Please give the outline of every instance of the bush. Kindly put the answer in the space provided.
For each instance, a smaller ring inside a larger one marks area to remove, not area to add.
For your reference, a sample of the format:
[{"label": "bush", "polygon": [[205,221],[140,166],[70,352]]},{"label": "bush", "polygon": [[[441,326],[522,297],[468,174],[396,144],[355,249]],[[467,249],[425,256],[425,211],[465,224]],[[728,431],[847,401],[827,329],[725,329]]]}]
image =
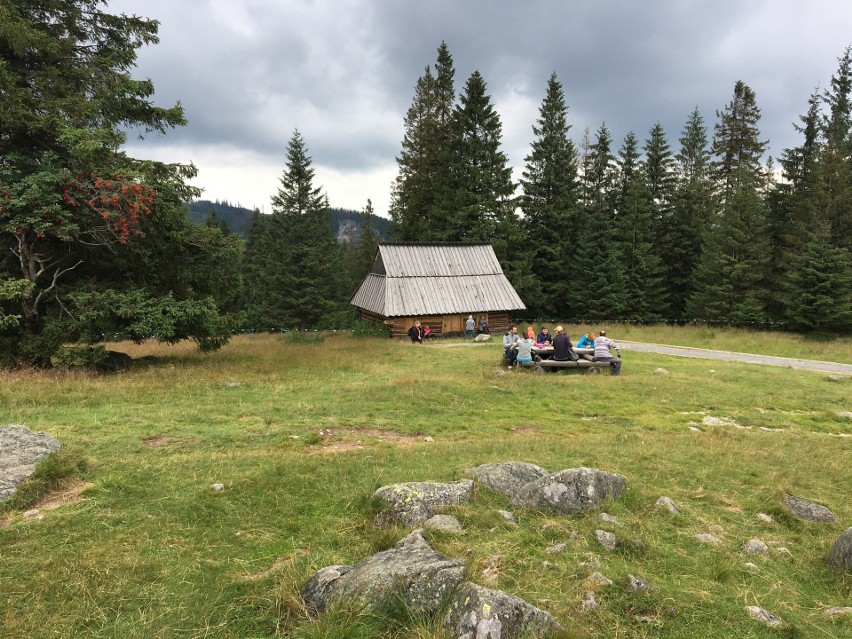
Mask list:
[{"label": "bush", "polygon": [[96,368],[102,364],[108,357],[108,352],[104,345],[100,344],[95,345],[81,344],[63,347],[56,352],[54,356],[54,362],[56,366],[66,368]]}]

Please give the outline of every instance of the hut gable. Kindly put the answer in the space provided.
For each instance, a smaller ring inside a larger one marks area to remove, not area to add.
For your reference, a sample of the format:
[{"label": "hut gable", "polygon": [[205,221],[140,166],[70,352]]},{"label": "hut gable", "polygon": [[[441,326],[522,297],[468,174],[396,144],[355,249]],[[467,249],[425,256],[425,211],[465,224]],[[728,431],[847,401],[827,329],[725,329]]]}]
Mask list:
[{"label": "hut gable", "polygon": [[380,244],[371,270],[350,302],[367,314],[380,318],[434,316],[454,314],[522,310],[526,307],[504,274],[490,244]]}]

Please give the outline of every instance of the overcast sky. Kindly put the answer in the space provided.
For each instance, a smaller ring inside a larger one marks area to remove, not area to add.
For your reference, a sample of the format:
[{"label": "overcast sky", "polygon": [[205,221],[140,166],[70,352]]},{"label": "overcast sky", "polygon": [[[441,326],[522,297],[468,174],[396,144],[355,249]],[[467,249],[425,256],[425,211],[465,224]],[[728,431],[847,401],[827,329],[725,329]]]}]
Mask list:
[{"label": "overcast sky", "polygon": [[141,49],[134,77],[153,79],[159,106],[182,102],[189,124],[166,135],[128,141],[128,151],[135,157],[196,164],[204,199],[223,200],[268,212],[286,162],[286,147],[296,127],[302,133],[316,172],[316,184],[326,192],[332,206],[360,210],[370,197],[378,214],[385,216],[403,133],[403,118],[413,96],[414,84],[427,65],[434,65],[439,42],[446,41],[454,61],[457,94],[473,71],[480,70],[503,126],[503,148],[519,180],[549,76],[555,71],[564,88],[572,139],[579,145],[586,127],[593,133],[605,122],[618,146],[630,130],[644,143],[652,126],[660,121],[674,150],[690,112],[698,107],[711,135],[717,114],[731,99],[735,82],[741,79],[755,91],[762,114],[761,131],[775,157],[801,140],[793,128],[814,90],[827,88],[846,47],[852,44],[852,0],[573,0],[375,0],[111,0],[108,11],[138,15],[160,21],[160,44]]}]

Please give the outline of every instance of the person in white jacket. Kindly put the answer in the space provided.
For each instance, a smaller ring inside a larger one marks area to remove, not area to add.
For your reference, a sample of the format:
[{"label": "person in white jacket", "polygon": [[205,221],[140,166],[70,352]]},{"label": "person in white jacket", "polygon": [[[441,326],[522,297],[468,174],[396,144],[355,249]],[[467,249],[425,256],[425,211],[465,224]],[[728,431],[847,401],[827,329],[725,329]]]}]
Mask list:
[{"label": "person in white jacket", "polygon": [[[595,361],[605,362],[609,362],[613,375],[619,375],[622,363],[620,349],[618,345],[606,336],[606,331],[601,330],[595,340],[594,353]],[[617,357],[612,357],[612,349],[616,349]]]}]

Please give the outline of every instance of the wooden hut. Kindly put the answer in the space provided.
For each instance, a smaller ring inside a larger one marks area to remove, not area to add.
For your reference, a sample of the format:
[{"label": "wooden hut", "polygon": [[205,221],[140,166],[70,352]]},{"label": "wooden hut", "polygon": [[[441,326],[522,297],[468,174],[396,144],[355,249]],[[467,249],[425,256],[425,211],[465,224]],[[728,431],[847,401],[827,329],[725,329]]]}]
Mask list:
[{"label": "wooden hut", "polygon": [[388,243],[379,245],[371,270],[351,300],[351,304],[359,308],[359,317],[389,325],[391,337],[404,337],[416,319],[429,326],[434,336],[463,334],[465,321],[472,314],[478,325],[479,317],[486,316],[491,334],[499,334],[506,331],[511,324],[513,311],[522,310],[526,307],[504,274],[490,244],[444,244]]}]

